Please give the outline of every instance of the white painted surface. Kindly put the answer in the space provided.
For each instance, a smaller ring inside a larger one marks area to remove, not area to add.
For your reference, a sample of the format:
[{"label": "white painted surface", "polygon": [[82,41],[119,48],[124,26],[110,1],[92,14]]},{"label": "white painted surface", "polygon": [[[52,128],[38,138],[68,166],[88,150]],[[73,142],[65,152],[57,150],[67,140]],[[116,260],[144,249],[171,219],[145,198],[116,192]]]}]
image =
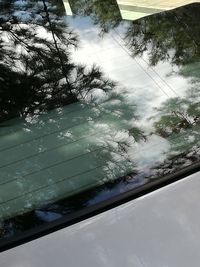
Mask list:
[{"label": "white painted surface", "polygon": [[65,9],[66,10],[66,14],[69,15],[73,15],[71,8],[71,7],[68,0],[63,0]]},{"label": "white painted surface", "polygon": [[199,0],[193,1],[195,0],[150,0],[152,1],[146,0],[117,0],[117,2],[119,5],[123,5],[139,7],[155,8],[167,10],[189,4],[197,2],[200,2]]},{"label": "white painted surface", "polygon": [[146,0],[117,0],[121,14],[123,19],[130,20],[134,20],[150,15],[164,11],[170,10],[184,5],[191,4],[196,2],[200,2],[200,1],[196,0],[197,1],[189,0],[150,0],[152,1]]},{"label": "white painted surface", "polygon": [[125,204],[114,209],[87,220],[34,241],[0,254],[0,267],[6,267],[98,267],[199,267],[200,257],[199,249],[200,245],[200,172],[185,179],[138,199]]}]

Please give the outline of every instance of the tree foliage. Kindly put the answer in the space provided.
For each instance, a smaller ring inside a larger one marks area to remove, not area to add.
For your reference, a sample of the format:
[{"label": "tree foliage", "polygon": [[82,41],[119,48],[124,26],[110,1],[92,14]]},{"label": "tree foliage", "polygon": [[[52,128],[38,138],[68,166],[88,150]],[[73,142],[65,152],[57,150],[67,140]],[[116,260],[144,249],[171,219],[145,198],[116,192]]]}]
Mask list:
[{"label": "tree foliage", "polygon": [[142,55],[147,52],[150,64],[154,66],[161,61],[169,61],[171,64],[182,65],[194,62],[198,59],[200,59],[200,28],[198,22],[200,19],[199,4],[193,4],[191,5],[185,6],[172,11],[165,12],[146,17],[136,21],[131,22],[127,29],[126,38],[125,38],[127,45],[132,52],[133,56]]},{"label": "tree foliage", "polygon": [[65,21],[62,16],[64,6],[56,6],[56,1],[25,1],[23,6],[18,0],[1,1],[0,22],[0,119],[1,121],[18,116],[25,116],[68,104],[78,100],[84,98],[89,91],[95,88],[101,89],[105,91],[112,89],[115,85],[113,82],[106,78],[98,66],[94,66],[90,68],[73,63],[71,59],[71,50],[78,47],[78,37]]},{"label": "tree foliage", "polygon": [[70,4],[72,8],[73,14],[81,16],[90,16],[94,24],[99,26],[101,30],[102,33],[108,32],[109,30],[118,26],[122,20],[121,17],[118,5],[116,1],[117,0],[106,0],[102,1],[96,0],[69,0]]}]

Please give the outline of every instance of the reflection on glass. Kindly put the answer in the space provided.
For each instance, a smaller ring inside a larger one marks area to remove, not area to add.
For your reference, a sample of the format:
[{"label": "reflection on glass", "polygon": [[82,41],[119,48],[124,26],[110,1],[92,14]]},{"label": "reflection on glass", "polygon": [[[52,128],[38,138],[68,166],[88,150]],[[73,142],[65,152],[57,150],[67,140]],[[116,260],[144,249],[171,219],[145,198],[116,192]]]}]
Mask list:
[{"label": "reflection on glass", "polygon": [[0,150],[0,238],[6,238],[41,224],[61,218],[83,208],[165,176],[198,162],[200,157],[200,92],[199,87],[200,81],[199,16],[199,5],[195,4],[134,21],[122,21],[116,0],[101,1],[79,0],[69,1],[74,16],[67,16],[63,1],[9,1],[0,2]]}]

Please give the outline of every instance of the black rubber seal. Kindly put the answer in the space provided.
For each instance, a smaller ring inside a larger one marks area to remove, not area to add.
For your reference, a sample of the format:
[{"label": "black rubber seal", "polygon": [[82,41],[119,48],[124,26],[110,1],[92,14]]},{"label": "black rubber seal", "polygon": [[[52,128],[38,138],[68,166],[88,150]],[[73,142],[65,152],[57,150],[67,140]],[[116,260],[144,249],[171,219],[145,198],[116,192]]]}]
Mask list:
[{"label": "black rubber seal", "polygon": [[183,169],[173,174],[169,175],[157,180],[152,181],[141,186],[116,196],[112,198],[82,209],[81,210],[70,215],[66,215],[60,219],[38,227],[23,233],[10,238],[6,238],[0,241],[0,252],[10,249],[28,242],[64,228],[77,223],[111,209],[145,195],[154,191],[177,181],[188,177],[188,176],[200,171],[200,162]]}]

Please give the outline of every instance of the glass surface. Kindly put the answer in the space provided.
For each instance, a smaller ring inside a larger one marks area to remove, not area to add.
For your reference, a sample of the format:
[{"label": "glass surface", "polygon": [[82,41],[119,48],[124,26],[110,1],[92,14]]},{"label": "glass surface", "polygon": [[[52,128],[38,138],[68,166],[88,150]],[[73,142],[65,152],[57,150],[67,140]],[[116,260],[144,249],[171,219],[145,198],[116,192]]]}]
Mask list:
[{"label": "glass surface", "polygon": [[[14,235],[68,215],[85,207],[89,206],[170,174],[198,162],[200,158],[200,35],[200,7],[197,3],[134,20],[135,16],[129,14],[129,20],[124,20],[121,7],[123,1],[109,0],[102,1],[88,0],[52,0],[38,1],[0,0],[0,239],[8,238]],[[163,8],[153,6],[157,11]],[[184,3],[177,1],[177,6]],[[128,11],[133,11],[129,4]]]}]

